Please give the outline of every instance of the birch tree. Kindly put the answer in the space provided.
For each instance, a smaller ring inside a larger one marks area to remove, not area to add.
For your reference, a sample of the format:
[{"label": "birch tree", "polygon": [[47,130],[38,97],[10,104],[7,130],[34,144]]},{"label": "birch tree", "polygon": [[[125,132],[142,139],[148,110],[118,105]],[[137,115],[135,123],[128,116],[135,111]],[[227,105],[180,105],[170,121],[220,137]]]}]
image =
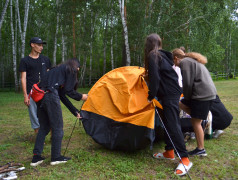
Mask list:
[{"label": "birch tree", "polygon": [[61,26],[62,40],[62,62],[66,61],[65,60],[66,50],[65,40],[64,31],[62,27],[62,24]]},{"label": "birch tree", "polygon": [[56,29],[54,43],[53,59],[53,65],[56,65],[56,59],[57,45],[57,38],[59,26],[59,9],[58,0],[56,2],[57,11],[56,24]]},{"label": "birch tree", "polygon": [[1,29],[2,25],[6,12],[9,2],[9,0],[6,0],[3,10],[1,14],[0,25],[0,31],[1,33]]},{"label": "birch tree", "polygon": [[10,0],[10,23],[11,29],[12,45],[12,49],[13,69],[14,76],[15,86],[15,90],[16,92],[19,88],[18,84],[17,69],[16,54],[16,49],[15,42],[14,31],[13,16],[12,4],[12,0]]},{"label": "birch tree", "polygon": [[24,12],[25,12],[24,16],[23,29],[21,25],[21,20],[19,10],[19,4],[18,0],[14,1],[16,2],[16,8],[18,20],[19,32],[20,32],[21,44],[21,57],[22,59],[25,55],[25,41],[27,26],[28,22],[29,6],[30,6],[29,4],[29,0],[25,0]]},{"label": "birch tree", "polygon": [[124,0],[119,0],[119,4],[121,17],[122,21],[124,36],[125,43],[126,57],[127,58],[126,61],[126,65],[129,66],[130,66],[131,60],[130,56],[130,52],[128,38],[128,33],[126,21],[124,11]]},{"label": "birch tree", "polygon": [[107,46],[107,37],[106,39],[107,35],[108,19],[108,15],[107,13],[106,20],[104,21],[107,21],[103,24],[105,24],[104,29],[105,30],[104,33],[104,44],[103,42],[104,46],[104,51],[103,49],[104,54],[103,69],[103,74],[107,73],[106,72],[106,66],[107,62],[106,53],[107,48],[106,50]]},{"label": "birch tree", "polygon": [[[114,58],[113,45],[113,29],[111,32],[111,42],[110,40],[111,46],[111,68],[113,71],[114,67]],[[111,26],[113,23],[113,10],[111,10]]]},{"label": "birch tree", "polygon": [[93,41],[94,37],[93,39],[94,33],[94,28],[95,30],[94,26],[97,18],[97,12],[94,19],[96,20],[93,20],[93,11],[91,11],[91,27],[90,42],[90,57],[89,72],[89,84],[91,87],[92,72],[92,62],[93,50],[92,52],[93,48]]}]

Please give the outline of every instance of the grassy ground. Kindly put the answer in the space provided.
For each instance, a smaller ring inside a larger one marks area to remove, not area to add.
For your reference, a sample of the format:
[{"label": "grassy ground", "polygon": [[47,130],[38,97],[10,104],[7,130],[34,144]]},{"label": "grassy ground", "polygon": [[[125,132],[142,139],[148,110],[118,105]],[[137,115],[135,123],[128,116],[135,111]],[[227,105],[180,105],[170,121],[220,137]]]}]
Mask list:
[{"label": "grassy ground", "polygon": [[[47,158],[42,164],[37,167],[31,167],[30,164],[32,157],[32,152],[34,145],[34,138],[33,131],[30,126],[30,122],[26,106],[23,103],[23,99],[22,94],[16,94],[12,92],[0,92],[0,166],[12,161],[23,163],[26,169],[18,174],[19,179],[181,179],[172,173],[178,164],[178,158],[174,161],[159,161],[151,157],[153,152],[163,151],[165,145],[162,141],[155,144],[152,152],[148,148],[133,153],[129,153],[118,151],[110,151],[95,143],[85,132],[82,125],[77,124],[72,136],[66,155],[72,157],[72,160],[65,164],[54,166],[50,166],[50,138],[47,137],[43,155]],[[229,80],[227,81],[216,81],[215,83],[221,99],[229,111],[233,114],[234,118],[230,127],[225,130],[225,134],[217,139],[205,140],[205,146],[208,154],[207,158],[190,157],[194,165],[190,172],[191,179],[238,179],[238,118],[238,80]],[[63,105],[64,126],[64,137],[62,147],[62,152],[64,152],[66,146],[76,119]],[[187,149],[192,150],[197,146],[194,140],[187,143]],[[71,101],[80,109],[82,103]],[[87,92],[89,89],[80,89],[79,92]],[[189,179],[185,175],[182,179]]]}]

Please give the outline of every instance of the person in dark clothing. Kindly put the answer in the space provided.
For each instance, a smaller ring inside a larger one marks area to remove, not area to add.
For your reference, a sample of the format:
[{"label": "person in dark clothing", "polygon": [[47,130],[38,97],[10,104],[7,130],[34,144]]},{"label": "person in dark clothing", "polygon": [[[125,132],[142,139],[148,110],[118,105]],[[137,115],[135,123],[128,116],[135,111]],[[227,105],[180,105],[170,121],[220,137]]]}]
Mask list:
[{"label": "person in dark clothing", "polygon": [[19,70],[21,74],[21,82],[24,98],[24,103],[28,108],[31,124],[32,129],[34,129],[35,133],[39,133],[38,132],[40,126],[39,121],[37,115],[37,106],[35,102],[30,98],[28,96],[30,92],[33,85],[39,82],[40,78],[47,70],[51,68],[51,63],[49,58],[45,56],[41,55],[42,49],[43,51],[43,45],[47,42],[43,42],[39,37],[32,37],[30,41],[31,51],[29,55],[21,59],[19,67]]},{"label": "person in dark clothing", "polygon": [[[189,161],[184,141],[179,118],[179,100],[181,93],[181,89],[178,83],[178,76],[173,67],[173,61],[172,54],[162,49],[162,42],[158,34],[151,34],[146,38],[144,55],[145,65],[145,76],[149,75],[148,76],[148,80],[149,92],[148,100],[151,101],[156,97],[162,102],[163,110],[163,118],[164,124],[176,148],[182,159],[182,161],[185,167],[180,163],[176,169],[175,172],[176,175],[185,175],[192,166],[192,162]],[[167,159],[174,160],[174,148],[167,134],[165,134],[165,141],[166,145],[164,153],[157,153],[153,155],[154,158],[161,159]]]},{"label": "person in dark clothing", "polygon": [[67,162],[70,158],[61,155],[61,146],[63,135],[63,122],[62,111],[60,101],[61,100],[66,106],[77,118],[81,118],[79,112],[72,104],[67,98],[66,95],[73,99],[78,101],[82,100],[87,101],[87,94],[81,94],[76,91],[77,77],[80,65],[78,59],[71,59],[62,64],[57,66],[46,73],[39,84],[39,87],[46,92],[42,100],[37,103],[38,117],[39,117],[40,127],[36,140],[33,152],[33,158],[30,166],[36,166],[42,163],[44,159],[41,155],[44,145],[45,137],[49,132],[51,128],[52,132],[52,136],[51,157],[51,165],[54,165]]},{"label": "person in dark clothing", "polygon": [[[213,138],[217,138],[221,133],[223,133],[222,131],[230,125],[233,118],[232,114],[229,112],[221,101],[218,95],[216,95],[216,99],[212,100],[212,103],[210,109],[212,116],[212,129],[214,133],[213,134]],[[191,122],[191,118],[181,118],[181,124],[182,130],[184,133],[187,132],[193,132],[193,128]],[[205,119],[204,121],[206,121]]]}]

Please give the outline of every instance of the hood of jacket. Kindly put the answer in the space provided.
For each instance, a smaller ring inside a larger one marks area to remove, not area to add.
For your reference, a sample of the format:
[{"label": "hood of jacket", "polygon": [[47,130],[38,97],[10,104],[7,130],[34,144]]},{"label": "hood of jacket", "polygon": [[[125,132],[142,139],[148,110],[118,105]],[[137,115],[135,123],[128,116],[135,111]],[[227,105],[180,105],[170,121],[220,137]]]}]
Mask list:
[{"label": "hood of jacket", "polygon": [[201,54],[196,52],[188,52],[190,53],[186,53],[186,57],[189,57],[196,60],[197,61],[202,64],[206,64],[207,62],[207,58]]},{"label": "hood of jacket", "polygon": [[162,49],[159,50],[161,57],[162,55],[162,58],[167,60],[170,65],[173,66],[174,64],[173,60],[172,53],[164,50]]}]

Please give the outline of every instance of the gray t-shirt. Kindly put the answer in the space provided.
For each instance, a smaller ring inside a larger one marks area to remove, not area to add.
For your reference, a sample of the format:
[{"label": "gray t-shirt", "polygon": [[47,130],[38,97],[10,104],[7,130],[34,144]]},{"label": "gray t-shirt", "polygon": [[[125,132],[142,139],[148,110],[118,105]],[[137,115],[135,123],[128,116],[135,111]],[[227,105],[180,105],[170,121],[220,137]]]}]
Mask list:
[{"label": "gray t-shirt", "polygon": [[183,90],[184,98],[188,100],[193,99],[203,101],[211,100],[216,98],[216,94],[217,94],[216,88],[213,82],[210,74],[205,65],[200,63],[193,59],[188,57],[186,57],[180,62],[180,66],[183,80]]}]

